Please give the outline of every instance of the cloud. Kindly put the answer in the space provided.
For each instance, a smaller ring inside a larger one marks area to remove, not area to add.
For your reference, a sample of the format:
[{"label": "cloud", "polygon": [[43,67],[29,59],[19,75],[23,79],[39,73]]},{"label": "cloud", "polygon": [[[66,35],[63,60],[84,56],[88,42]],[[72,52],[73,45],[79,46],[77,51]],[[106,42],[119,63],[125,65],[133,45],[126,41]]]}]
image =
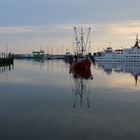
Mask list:
[{"label": "cloud", "polygon": [[140,22],[138,23],[129,22],[126,24],[115,24],[111,26],[110,31],[113,33],[128,34],[138,34],[140,31]]},{"label": "cloud", "polygon": [[[74,34],[73,28],[76,27],[77,27],[78,31],[79,31],[81,27],[85,27],[84,28],[85,36],[89,27],[91,27],[91,34],[90,38],[91,38],[95,41],[96,39],[96,44],[98,41],[98,43],[103,41],[104,42],[109,40],[114,42],[116,39],[117,44],[119,44],[121,39],[128,39],[132,41],[132,39],[134,39],[136,34],[138,34],[139,36],[140,30],[140,20],[133,20],[129,21],[122,21],[118,22],[104,23],[105,24],[98,22],[92,22],[80,24],[76,23],[70,24],[60,24],[53,26],[53,34],[55,34],[55,32],[58,36],[59,32],[61,35],[62,33],[66,36],[72,37]],[[51,28],[50,29],[51,31]]]},{"label": "cloud", "polygon": [[96,26],[98,27],[97,31],[102,31],[103,33],[103,31],[108,33],[119,34],[138,34],[140,31],[140,20],[135,20],[131,21],[124,21],[115,23],[105,24],[100,24]]},{"label": "cloud", "polygon": [[16,34],[21,33],[38,32],[66,32],[73,31],[73,28],[76,27],[80,29],[82,27],[84,27],[85,30],[89,28],[87,27],[91,27],[94,32],[114,33],[123,34],[138,34],[140,31],[140,20],[133,20],[131,21],[127,21],[107,23],[99,23],[95,22],[85,23],[77,23],[65,24],[61,24],[45,26],[3,26],[5,27],[1,26],[0,29],[0,34]]},{"label": "cloud", "polygon": [[[121,46],[125,47],[133,45],[133,44],[135,40],[135,35],[140,33],[140,20],[129,20],[125,21],[115,22],[110,22],[106,23],[98,22],[93,21],[84,23],[74,23],[64,24],[66,23],[60,24],[44,25],[43,27],[42,25],[36,26],[6,26],[0,26],[0,41],[5,43],[5,41],[9,43],[13,52],[23,51],[31,51],[39,46],[43,44],[43,46],[50,46],[50,48],[57,48],[63,44],[64,48],[68,48],[72,48],[72,42],[74,41],[75,37],[74,30],[72,29],[76,26],[79,34],[79,32],[81,27],[84,27],[84,34],[86,39],[86,37],[88,29],[88,27],[91,27],[90,42],[91,40],[91,51],[94,52],[98,51],[98,49],[101,49],[107,46],[108,46],[109,42],[112,42],[112,48],[118,48]],[[14,46],[19,46],[17,47]]]},{"label": "cloud", "polygon": [[13,26],[6,26],[8,27],[4,26],[6,27],[0,27],[0,34],[17,34],[22,33],[33,32],[34,31],[32,27],[23,27],[17,26],[11,27]]}]

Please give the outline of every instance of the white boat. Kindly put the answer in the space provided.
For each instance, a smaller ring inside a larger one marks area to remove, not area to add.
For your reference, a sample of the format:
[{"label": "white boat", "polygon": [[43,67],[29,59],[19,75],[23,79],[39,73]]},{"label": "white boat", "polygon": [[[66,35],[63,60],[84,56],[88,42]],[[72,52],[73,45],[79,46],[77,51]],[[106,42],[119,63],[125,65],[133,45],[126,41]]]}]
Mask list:
[{"label": "white boat", "polygon": [[114,50],[110,47],[106,48],[103,52],[94,53],[94,57],[95,61],[115,61],[119,62],[123,61],[130,62],[140,62],[140,49],[138,37],[137,35],[135,45],[133,47],[129,48],[122,49],[113,51]]}]

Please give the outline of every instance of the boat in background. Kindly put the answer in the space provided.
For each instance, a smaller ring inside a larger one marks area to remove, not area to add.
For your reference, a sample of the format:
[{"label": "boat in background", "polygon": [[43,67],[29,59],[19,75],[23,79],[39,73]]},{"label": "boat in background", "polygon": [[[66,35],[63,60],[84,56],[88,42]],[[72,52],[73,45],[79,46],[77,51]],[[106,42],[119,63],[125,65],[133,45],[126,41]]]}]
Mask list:
[{"label": "boat in background", "polygon": [[65,62],[69,62],[71,57],[71,53],[66,49],[66,51],[64,55],[64,58]]},{"label": "boat in background", "polygon": [[130,48],[121,49],[113,51],[114,50],[110,47],[109,47],[102,52],[100,52],[94,53],[94,57],[95,61],[112,61],[123,62],[121,61],[128,62],[140,62],[140,49],[138,36],[136,36],[136,41],[134,46]]},{"label": "boat in background", "polygon": [[41,51],[33,51],[32,54],[34,59],[44,59],[45,54],[44,50],[39,50]]},{"label": "boat in background", "polygon": [[76,35],[75,42],[76,46],[75,50],[74,57],[71,56],[70,61],[70,68],[73,69],[89,69],[91,66],[91,62],[92,64],[91,60],[87,54],[87,45],[90,33],[91,28],[89,28],[86,41],[85,43],[84,39],[84,35],[83,28],[81,28],[80,36],[80,40],[78,37],[77,31],[76,27],[74,27],[75,35]]}]

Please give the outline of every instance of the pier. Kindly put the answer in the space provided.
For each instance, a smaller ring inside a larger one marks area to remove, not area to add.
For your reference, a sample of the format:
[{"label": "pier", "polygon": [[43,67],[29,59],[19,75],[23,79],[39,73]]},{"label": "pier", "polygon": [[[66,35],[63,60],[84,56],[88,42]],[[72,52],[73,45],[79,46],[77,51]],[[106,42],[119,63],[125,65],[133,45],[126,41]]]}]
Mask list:
[{"label": "pier", "polygon": [[0,53],[0,66],[4,66],[13,64],[13,55],[10,53],[6,54],[8,53]]},{"label": "pier", "polygon": [[[69,55],[61,54],[44,54],[44,57],[41,58],[46,59],[65,59],[67,55],[68,56]],[[14,59],[34,59],[35,57],[31,54],[14,54]]]}]

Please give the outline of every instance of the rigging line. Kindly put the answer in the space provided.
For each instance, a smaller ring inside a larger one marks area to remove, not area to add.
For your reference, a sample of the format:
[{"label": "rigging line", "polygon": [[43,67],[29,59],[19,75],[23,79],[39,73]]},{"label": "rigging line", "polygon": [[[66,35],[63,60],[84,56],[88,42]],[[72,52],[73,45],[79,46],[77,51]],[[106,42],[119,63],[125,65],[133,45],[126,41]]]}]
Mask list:
[{"label": "rigging line", "polygon": [[89,39],[91,28],[90,26],[89,28],[86,41],[85,47],[86,49],[87,45]]}]

